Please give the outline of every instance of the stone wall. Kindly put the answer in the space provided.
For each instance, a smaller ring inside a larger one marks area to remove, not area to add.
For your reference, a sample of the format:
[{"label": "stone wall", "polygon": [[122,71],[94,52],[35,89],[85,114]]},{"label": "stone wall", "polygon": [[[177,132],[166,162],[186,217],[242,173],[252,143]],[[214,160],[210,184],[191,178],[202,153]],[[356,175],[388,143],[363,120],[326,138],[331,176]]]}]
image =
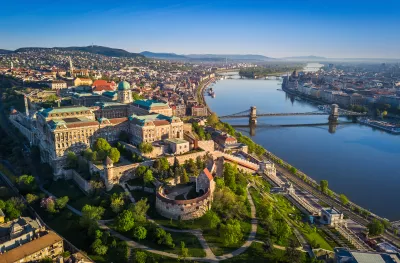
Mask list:
[{"label": "stone wall", "polygon": [[173,200],[169,199],[162,194],[162,188],[160,187],[156,192],[156,208],[158,213],[167,218],[178,220],[189,220],[201,217],[211,208],[212,199],[213,195],[212,191],[210,190],[202,196],[194,199],[186,200]]},{"label": "stone wall", "polygon": [[63,170],[65,180],[66,179],[72,179],[78,186],[81,190],[88,194],[93,190],[93,189],[89,182],[83,178],[80,174],[73,169],[68,169],[70,170]]},{"label": "stone wall", "polygon": [[215,142],[212,140],[209,140],[205,141],[198,141],[198,144],[199,148],[200,148],[207,152],[214,152],[215,150]]}]

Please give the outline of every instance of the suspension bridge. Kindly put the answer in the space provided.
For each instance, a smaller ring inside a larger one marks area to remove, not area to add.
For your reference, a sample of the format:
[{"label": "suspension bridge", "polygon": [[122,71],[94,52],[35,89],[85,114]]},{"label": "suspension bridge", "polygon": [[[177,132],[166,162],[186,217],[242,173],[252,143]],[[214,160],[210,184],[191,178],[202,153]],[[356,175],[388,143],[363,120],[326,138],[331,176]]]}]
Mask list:
[{"label": "suspension bridge", "polygon": [[325,111],[320,110],[311,112],[306,112],[284,113],[261,113],[257,111],[255,106],[251,106],[249,110],[242,111],[237,113],[221,116],[218,118],[223,119],[248,118],[250,124],[257,124],[257,117],[266,117],[289,116],[312,116],[325,115],[329,115],[328,119],[331,122],[337,122],[338,117],[345,116],[354,116],[356,117],[361,116],[365,116],[365,113],[361,113],[340,109],[337,104],[334,104],[329,107],[327,107]]}]

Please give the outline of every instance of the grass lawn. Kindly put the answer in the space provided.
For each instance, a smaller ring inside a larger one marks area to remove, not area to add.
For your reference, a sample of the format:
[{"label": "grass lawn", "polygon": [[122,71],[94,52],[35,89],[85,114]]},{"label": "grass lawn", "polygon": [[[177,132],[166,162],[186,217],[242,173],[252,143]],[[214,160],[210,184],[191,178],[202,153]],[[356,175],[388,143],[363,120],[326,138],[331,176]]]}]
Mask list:
[{"label": "grass lawn", "polygon": [[[167,263],[174,263],[179,262],[178,259],[171,258],[163,256],[149,252],[143,250],[137,249],[133,249],[132,252],[132,256],[133,260],[135,257],[135,253],[139,251],[145,253],[147,257],[146,258],[146,262],[150,262]],[[182,261],[187,263],[191,263],[194,261],[187,260]]]},{"label": "grass lawn", "polygon": [[140,224],[148,230],[147,237],[143,240],[137,240],[133,235],[133,230],[121,234],[134,240],[141,244],[142,244],[151,248],[171,253],[178,254],[179,256],[181,247],[180,246],[181,241],[185,242],[186,248],[188,248],[190,256],[199,257],[205,257],[205,252],[202,247],[197,237],[189,233],[181,233],[165,231],[171,234],[175,247],[171,248],[164,245],[159,245],[153,237],[150,229],[155,226],[153,223],[147,222],[144,224]]},{"label": "grass lawn", "polygon": [[[252,244],[244,253],[233,258],[221,261],[221,262],[232,263],[253,262],[257,262],[261,263],[268,262],[283,262],[284,254],[285,252],[282,250],[274,249],[272,253],[265,253],[262,247],[262,244],[258,243],[252,243]],[[305,259],[305,254],[304,257]]]}]

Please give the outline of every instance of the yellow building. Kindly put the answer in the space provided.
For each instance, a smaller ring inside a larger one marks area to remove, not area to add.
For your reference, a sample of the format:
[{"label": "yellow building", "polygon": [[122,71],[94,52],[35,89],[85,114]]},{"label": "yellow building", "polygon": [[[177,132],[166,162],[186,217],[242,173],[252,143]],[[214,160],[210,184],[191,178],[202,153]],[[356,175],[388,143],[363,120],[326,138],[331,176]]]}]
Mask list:
[{"label": "yellow building", "polygon": [[74,79],[74,83],[73,81],[74,86],[90,86],[94,83],[93,82],[90,78],[78,78]]}]

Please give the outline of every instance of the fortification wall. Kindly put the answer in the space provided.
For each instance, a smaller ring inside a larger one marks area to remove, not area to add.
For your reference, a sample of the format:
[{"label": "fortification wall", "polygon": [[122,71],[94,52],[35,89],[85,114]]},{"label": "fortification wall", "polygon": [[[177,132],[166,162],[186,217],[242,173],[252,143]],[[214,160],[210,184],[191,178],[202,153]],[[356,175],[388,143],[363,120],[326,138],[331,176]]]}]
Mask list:
[{"label": "fortification wall", "polygon": [[72,179],[78,186],[81,190],[88,194],[93,190],[93,189],[89,182],[82,177],[79,173],[72,169],[68,169],[70,170],[63,170],[65,180],[66,179]]},{"label": "fortification wall", "polygon": [[167,218],[170,218],[176,220],[189,220],[201,217],[211,208],[212,198],[212,191],[209,191],[202,196],[194,199],[186,200],[173,200],[169,199],[161,194],[162,188],[159,188],[156,194],[156,208],[158,213]]}]

